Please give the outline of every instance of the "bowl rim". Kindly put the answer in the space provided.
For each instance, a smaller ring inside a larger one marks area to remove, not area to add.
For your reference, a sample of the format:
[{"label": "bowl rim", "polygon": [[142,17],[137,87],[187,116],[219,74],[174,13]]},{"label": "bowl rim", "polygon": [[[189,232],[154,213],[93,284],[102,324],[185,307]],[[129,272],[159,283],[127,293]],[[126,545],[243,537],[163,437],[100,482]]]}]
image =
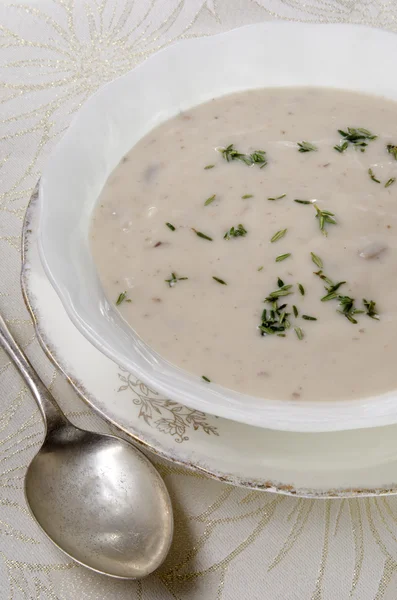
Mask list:
[{"label": "bowl rim", "polygon": [[[161,368],[144,371],[136,365],[129,356],[124,355],[103,338],[87,315],[83,316],[80,305],[54,267],[48,243],[48,224],[46,220],[51,202],[47,197],[47,189],[53,166],[59,161],[77,131],[84,131],[84,118],[94,111],[98,99],[103,99],[118,82],[134,81],[147,69],[178,54],[187,53],[192,49],[203,49],[214,44],[231,42],[240,36],[251,36],[284,30],[284,34],[288,31],[305,30],[315,32],[330,30],[335,35],[354,34],[359,42],[364,37],[373,41],[389,40],[397,50],[397,36],[393,33],[355,24],[323,24],[271,21],[249,25],[211,36],[184,40],[160,50],[129,72],[99,88],[88,100],[73,119],[68,129],[45,164],[39,187],[40,217],[38,243],[41,260],[47,275],[72,322],[89,341],[111,359],[137,376],[146,384],[164,395],[192,408],[251,425],[287,431],[334,431],[388,425],[397,422],[397,395],[394,391],[371,397],[333,401],[323,400],[297,403],[289,400],[272,400],[239,393],[216,385],[209,386],[200,379],[172,365],[153,352],[155,362],[163,361]],[[179,376],[189,384],[189,392],[179,387]],[[246,400],[253,402],[248,410]],[[170,373],[163,373],[165,364]]]}]

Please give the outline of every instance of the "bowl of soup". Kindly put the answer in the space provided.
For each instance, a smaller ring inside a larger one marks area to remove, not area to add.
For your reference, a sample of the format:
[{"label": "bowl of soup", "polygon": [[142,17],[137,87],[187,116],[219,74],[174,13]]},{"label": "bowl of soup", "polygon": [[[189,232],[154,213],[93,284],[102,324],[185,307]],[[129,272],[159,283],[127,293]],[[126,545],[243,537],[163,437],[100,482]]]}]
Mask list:
[{"label": "bowl of soup", "polygon": [[40,184],[39,248],[45,269],[74,325],[101,351],[159,393],[193,408],[260,427],[297,431],[326,431],[378,426],[397,422],[397,284],[397,85],[391,76],[397,37],[392,34],[352,25],[313,25],[272,22],[249,26],[217,36],[183,42],[158,53],[131,72],[104,87],[84,105],[46,165]]}]

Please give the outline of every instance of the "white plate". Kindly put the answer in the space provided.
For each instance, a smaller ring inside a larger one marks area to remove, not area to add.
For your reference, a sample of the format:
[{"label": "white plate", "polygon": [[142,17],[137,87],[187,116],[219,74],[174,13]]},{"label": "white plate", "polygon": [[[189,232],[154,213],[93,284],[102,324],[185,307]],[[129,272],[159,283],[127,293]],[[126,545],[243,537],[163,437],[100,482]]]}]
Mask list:
[{"label": "white plate", "polygon": [[156,125],[183,109],[232,91],[267,86],[316,85],[377,93],[397,100],[397,79],[392,77],[397,49],[397,36],[373,29],[350,25],[322,25],[270,22],[253,25],[212,37],[185,41],[156,54],[134,70],[104,87],[84,105],[47,163],[40,186],[41,215],[39,244],[46,271],[73,322],[88,340],[118,364],[142,379],[148,386],[189,407],[252,425],[291,431],[332,431],[397,423],[397,396],[395,391],[373,397],[326,402],[283,399],[259,398],[229,390],[213,383],[208,385],[202,379],[172,365],[151,349],[124,320],[104,295],[89,248],[88,235],[92,211],[102,187],[111,171],[135,142]]},{"label": "white plate", "polygon": [[39,340],[49,356],[62,371],[79,394],[96,412],[131,436],[136,442],[155,453],[172,461],[203,472],[216,479],[251,488],[307,497],[334,497],[368,495],[381,495],[397,493],[397,426],[331,433],[296,433],[267,430],[208,415],[168,400],[149,389],[94,347],[71,323],[58,297],[47,278],[41,264],[37,246],[37,229],[38,205],[36,192],[33,196],[27,212],[23,232],[23,252],[22,284],[25,300],[34,320]]}]

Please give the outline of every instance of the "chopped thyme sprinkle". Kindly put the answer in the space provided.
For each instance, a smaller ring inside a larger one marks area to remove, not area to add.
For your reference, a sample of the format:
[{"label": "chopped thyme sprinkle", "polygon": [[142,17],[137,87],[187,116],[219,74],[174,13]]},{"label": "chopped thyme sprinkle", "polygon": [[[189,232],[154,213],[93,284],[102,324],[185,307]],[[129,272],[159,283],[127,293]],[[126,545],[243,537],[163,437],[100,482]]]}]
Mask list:
[{"label": "chopped thyme sprinkle", "polygon": [[385,183],[384,187],[387,188],[393,184],[396,180],[396,178],[391,178]]},{"label": "chopped thyme sprinkle", "polygon": [[275,197],[268,197],[267,199],[270,201],[274,201],[285,198],[286,196],[286,194],[282,194],[282,195]]},{"label": "chopped thyme sprinkle", "polygon": [[262,336],[273,335],[275,334],[285,338],[285,331],[290,328],[290,322],[288,318],[290,315],[286,310],[287,304],[278,305],[278,298],[291,294],[292,285],[285,285],[279,277],[278,282],[279,289],[271,293],[264,301],[271,304],[270,309],[266,308],[262,311],[261,323],[258,327]]},{"label": "chopped thyme sprinkle", "polygon": [[295,317],[297,318],[299,314],[297,307],[294,305],[292,306],[293,312]]},{"label": "chopped thyme sprinkle", "polygon": [[259,272],[263,270],[263,268],[265,267],[261,266],[259,267],[258,267],[257,271]]},{"label": "chopped thyme sprinkle", "polygon": [[305,205],[313,204],[313,202],[309,200],[294,199],[294,202]]},{"label": "chopped thyme sprinkle", "polygon": [[328,301],[336,299],[339,303],[340,309],[337,309],[337,312],[343,315],[353,324],[357,324],[357,320],[355,319],[355,315],[366,313],[370,317],[378,320],[379,316],[376,312],[375,308],[376,304],[374,301],[368,301],[363,298],[363,303],[366,310],[357,309],[355,305],[355,299],[348,296],[337,293],[340,287],[346,283],[345,281],[335,283],[320,271],[313,273],[318,276],[328,284],[325,288],[327,294],[321,298],[322,302]]},{"label": "chopped thyme sprinkle", "polygon": [[306,315],[302,315],[302,319],[312,321],[317,321],[317,318],[316,318],[312,316]]},{"label": "chopped thyme sprinkle", "polygon": [[[252,163],[246,155],[238,152],[234,147],[234,144],[230,144],[230,145],[224,148],[220,148],[218,151],[222,154],[224,159],[228,162],[235,160],[240,160],[244,162],[245,162],[245,164],[251,165]],[[247,161],[248,158],[248,163]]]},{"label": "chopped thyme sprinkle", "polygon": [[206,165],[204,168],[204,170],[208,170],[213,168],[216,166],[213,164],[208,164],[210,165]]},{"label": "chopped thyme sprinkle", "polygon": [[381,183],[379,179],[376,178],[374,174],[372,169],[370,167],[368,170],[368,173],[372,181],[373,181],[380,184]]},{"label": "chopped thyme sprinkle", "polygon": [[232,237],[243,237],[247,234],[247,230],[245,228],[242,224],[237,225],[239,226],[234,227],[234,226],[229,229],[223,236],[225,240],[229,240]]},{"label": "chopped thyme sprinkle", "polygon": [[247,166],[251,166],[255,164],[261,165],[260,168],[262,168],[267,165],[266,152],[262,150],[257,150],[249,155],[238,152],[234,147],[234,144],[231,144],[225,148],[224,147],[217,150],[222,153],[223,157],[229,162],[234,160],[238,160],[244,162]]},{"label": "chopped thyme sprinkle", "polygon": [[341,310],[336,311],[338,312],[346,317],[352,324],[357,324],[357,320],[352,316],[356,314],[361,314],[366,311],[356,309],[354,305],[355,299],[348,296],[338,296],[339,305],[341,306]]},{"label": "chopped thyme sprinkle", "polygon": [[213,194],[212,196],[207,199],[204,203],[204,206],[207,206],[213,202],[216,198],[216,194]]},{"label": "chopped thyme sprinkle", "polygon": [[334,148],[336,150],[340,153],[343,153],[348,147],[348,143],[347,141],[343,141],[342,143],[341,141],[339,145],[335,145]]},{"label": "chopped thyme sprinkle", "polygon": [[374,319],[379,320],[380,317],[376,311],[376,302],[363,299],[363,304],[366,310],[366,315]]},{"label": "chopped thyme sprinkle", "polygon": [[279,240],[283,237],[284,237],[287,231],[287,228],[286,228],[275,233],[271,239],[270,240],[271,243],[273,243]]},{"label": "chopped thyme sprinkle", "polygon": [[363,153],[365,151],[365,147],[369,144],[367,142],[377,139],[377,136],[373,134],[368,130],[363,128],[352,128],[348,127],[347,130],[348,131],[338,130],[338,133],[345,139],[337,146],[333,147],[340,152],[344,152],[347,148],[349,143],[353,145],[356,149],[360,149]]},{"label": "chopped thyme sprinkle", "polygon": [[116,301],[116,306],[118,306],[123,302],[125,301],[127,296],[127,292],[125,291],[121,293],[120,293]]},{"label": "chopped thyme sprinkle", "polygon": [[329,212],[331,211],[324,210],[320,210],[318,206],[315,204],[313,205],[316,211],[316,218],[320,219],[319,220],[319,223],[320,229],[325,236],[329,235],[325,229],[325,225],[328,223],[329,224],[337,224],[337,222],[334,217],[335,217],[334,213]]},{"label": "chopped thyme sprinkle", "polygon": [[280,255],[276,257],[275,262],[281,262],[290,257],[291,255],[291,253],[285,253],[287,254]]},{"label": "chopped thyme sprinkle", "polygon": [[206,240],[213,241],[213,238],[212,238],[205,234],[201,232],[196,230],[197,229],[192,228],[192,231],[199,237]]},{"label": "chopped thyme sprinkle", "polygon": [[168,228],[172,231],[175,231],[176,230],[175,226],[168,222],[165,223]]},{"label": "chopped thyme sprinkle", "polygon": [[267,164],[266,153],[265,151],[261,150],[257,150],[252,153],[251,152],[250,159],[251,159],[253,164],[257,164],[262,166],[259,167],[262,169]]},{"label": "chopped thyme sprinkle", "polygon": [[302,340],[304,336],[304,334],[301,328],[299,327],[294,327],[295,332],[299,340]]},{"label": "chopped thyme sprinkle", "polygon": [[305,290],[302,284],[298,283],[298,288],[302,296],[306,295],[305,294]]},{"label": "chopped thyme sprinkle", "polygon": [[397,145],[388,144],[386,147],[389,154],[392,154],[394,157],[396,161],[397,159]]},{"label": "chopped thyme sprinkle", "polygon": [[172,272],[171,275],[170,279],[165,280],[169,285],[169,287],[173,287],[179,281],[184,280],[188,280],[188,277],[178,277],[175,272]]},{"label": "chopped thyme sprinkle", "polygon": [[253,197],[253,194],[246,194],[242,196],[242,199],[248,199]]},{"label": "chopped thyme sprinkle", "polygon": [[304,153],[312,151],[317,151],[318,149],[316,146],[311,143],[306,141],[301,141],[303,142],[298,142],[297,144],[299,148],[298,152]]},{"label": "chopped thyme sprinkle", "polygon": [[310,252],[313,263],[321,269],[323,268],[323,263],[320,257],[319,257],[315,254],[312,252]]},{"label": "chopped thyme sprinkle", "polygon": [[227,285],[227,283],[223,280],[215,276],[211,277],[217,282],[223,285]]},{"label": "chopped thyme sprinkle", "polygon": [[205,382],[210,383],[211,381],[209,378],[203,375],[202,374],[202,378]]}]

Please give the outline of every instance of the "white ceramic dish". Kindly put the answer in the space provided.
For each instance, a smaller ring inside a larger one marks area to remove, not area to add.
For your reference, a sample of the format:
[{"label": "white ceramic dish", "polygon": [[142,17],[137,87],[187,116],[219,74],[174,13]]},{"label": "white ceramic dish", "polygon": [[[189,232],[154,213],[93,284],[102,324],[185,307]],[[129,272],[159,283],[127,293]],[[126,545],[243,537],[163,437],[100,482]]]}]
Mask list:
[{"label": "white ceramic dish", "polygon": [[134,143],[156,125],[180,111],[216,96],[239,90],[268,86],[309,85],[336,87],[378,94],[397,100],[397,82],[392,76],[397,48],[397,38],[394,34],[352,25],[314,25],[271,22],[254,25],[216,36],[182,42],[155,55],[133,71],[103,88],[85,104],[46,165],[40,185],[41,216],[39,246],[45,269],[69,316],[83,335],[105,354],[157,391],[190,407],[248,424],[282,430],[299,431],[333,431],[397,423],[397,394],[393,392],[377,397],[328,403],[323,401],[313,402],[276,401],[244,395],[201,380],[168,363],[146,345],[124,321],[104,296],[89,249],[88,232],[91,214],[97,198],[110,172]]},{"label": "white ceramic dish", "polygon": [[22,274],[22,287],[27,305],[32,315],[40,342],[51,359],[61,369],[80,396],[102,416],[128,434],[136,443],[162,457],[208,475],[218,480],[250,488],[291,495],[318,498],[397,494],[397,425],[380,428],[328,433],[297,433],[267,430],[216,417],[181,405],[155,393],[119,367],[91,344],[71,323],[43,269],[37,247],[37,201],[33,198],[27,213],[23,234],[24,256]]}]

